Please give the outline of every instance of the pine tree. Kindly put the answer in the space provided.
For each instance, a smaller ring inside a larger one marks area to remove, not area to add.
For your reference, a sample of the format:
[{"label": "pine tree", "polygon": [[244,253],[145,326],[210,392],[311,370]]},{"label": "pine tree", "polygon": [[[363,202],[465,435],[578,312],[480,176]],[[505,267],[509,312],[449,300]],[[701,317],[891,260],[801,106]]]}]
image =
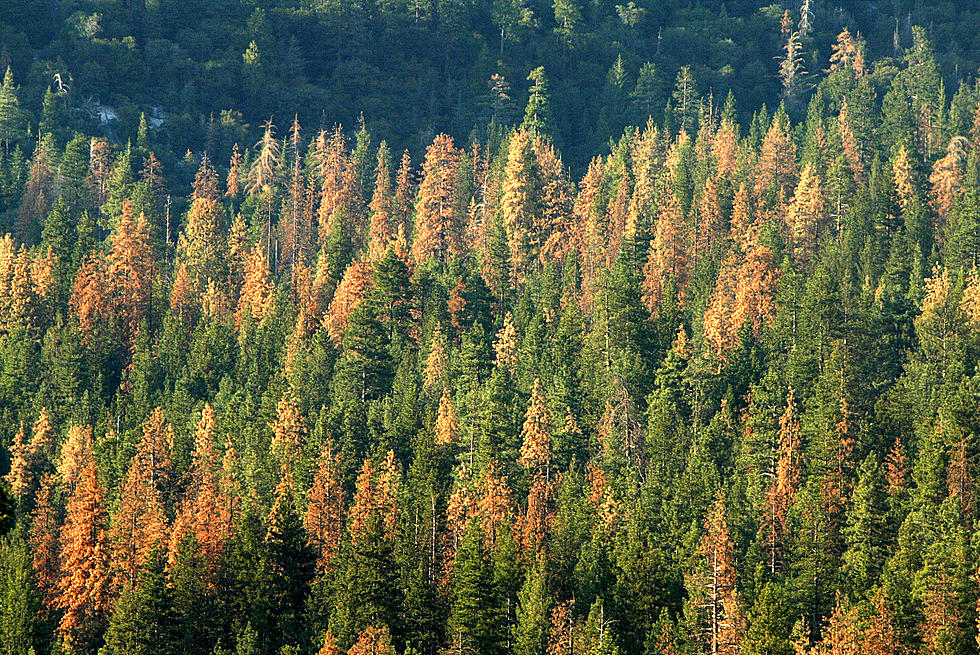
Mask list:
[{"label": "pine tree", "polygon": [[801,32],[792,32],[788,37],[784,47],[785,55],[780,64],[779,73],[783,88],[783,96],[789,106],[795,104],[802,89],[806,73],[803,66],[803,58],[801,54],[802,46]]},{"label": "pine tree", "polygon": [[31,477],[28,447],[26,441],[23,423],[16,434],[10,447],[10,470],[4,478],[15,500],[19,503],[23,503],[30,488]]},{"label": "pine tree", "polygon": [[23,132],[22,113],[18,93],[10,66],[6,70],[0,92],[0,141],[3,145],[4,157],[9,156],[12,145],[19,141],[19,135]]},{"label": "pine tree", "polygon": [[93,439],[92,428],[88,426],[73,425],[69,430],[67,438],[61,448],[60,459],[57,465],[57,473],[64,488],[69,494],[73,492],[82,472],[94,458],[93,449]]},{"label": "pine tree", "polygon": [[94,459],[81,468],[78,482],[68,501],[65,522],[60,535],[62,569],[63,575],[59,582],[55,605],[64,612],[57,629],[67,645],[76,652],[94,654],[104,627],[110,604],[108,554],[106,535],[107,517]]},{"label": "pine tree", "polygon": [[541,248],[550,234],[543,233],[538,224],[541,211],[541,181],[535,158],[532,138],[529,132],[522,129],[512,135],[500,202],[511,256],[510,266],[515,285],[521,284],[538,257]]},{"label": "pine tree", "polygon": [[30,547],[18,533],[6,537],[0,563],[0,651],[7,653],[32,653],[39,644],[37,638],[41,631],[41,609],[31,563]]},{"label": "pine tree", "polygon": [[518,595],[518,605],[513,637],[513,651],[519,655],[543,655],[547,652],[549,631],[550,601],[544,557],[539,555],[535,560],[529,571],[522,588]]},{"label": "pine tree", "polygon": [[575,652],[582,652],[576,646],[574,616],[572,612],[574,601],[566,601],[556,605],[551,611],[550,626],[547,651],[547,655],[571,655]]},{"label": "pine tree", "polygon": [[965,151],[969,143],[965,137],[953,137],[949,144],[946,155],[935,162],[932,172],[929,178],[931,203],[938,219],[937,232],[936,238],[941,241],[952,216],[954,207],[964,191],[964,184],[966,157]]},{"label": "pine tree", "polygon": [[377,161],[373,195],[368,208],[371,216],[370,221],[368,247],[370,260],[378,260],[382,258],[394,239],[398,227],[395,223],[394,208],[395,199],[390,170],[390,156],[386,142],[382,141],[378,148]]},{"label": "pine tree", "polygon": [[698,551],[704,561],[705,571],[701,586],[699,606],[705,615],[705,635],[707,650],[714,655],[720,655],[736,652],[742,633],[742,623],[738,598],[733,546],[726,521],[724,497],[719,493],[716,497],[705,523],[705,532]]},{"label": "pine tree", "polygon": [[118,314],[119,328],[129,344],[134,339],[141,323],[151,310],[152,291],[155,269],[148,222],[144,214],[135,215],[132,203],[125,201],[112,238],[112,245],[107,261],[106,275],[112,282],[112,307]]},{"label": "pine tree", "polygon": [[205,156],[195,179],[191,205],[186,218],[184,230],[178,240],[177,249],[179,259],[193,278],[198,289],[202,291],[210,280],[218,281],[223,279],[224,271],[223,267],[225,246],[223,238],[222,225],[223,220],[216,175]]},{"label": "pine tree", "polygon": [[41,222],[51,209],[52,203],[56,195],[55,180],[54,144],[50,135],[41,137],[36,144],[27,179],[22,192],[16,225],[16,231],[21,240],[29,244],[36,243],[40,234]]},{"label": "pine tree", "polygon": [[263,126],[263,135],[260,141],[255,145],[256,157],[252,164],[246,189],[250,194],[261,195],[272,193],[278,180],[277,175],[282,153],[281,142],[275,138],[275,126],[268,120]]},{"label": "pine tree", "polygon": [[273,438],[270,446],[270,450],[275,462],[279,464],[282,478],[292,483],[295,472],[296,462],[300,459],[306,439],[306,429],[295,392],[291,387],[287,387],[278,403],[276,420],[270,425],[273,431]]},{"label": "pine tree", "polygon": [[163,412],[158,409],[144,425],[144,435],[131,461],[121,490],[119,504],[113,516],[112,525],[108,534],[111,547],[112,565],[118,586],[135,585],[140,568],[145,564],[153,551],[163,549],[166,544],[167,525],[163,495],[161,489],[169,478],[170,442],[172,438],[163,423]]},{"label": "pine tree", "polygon": [[271,280],[266,257],[260,246],[256,245],[248,256],[245,267],[244,276],[235,315],[235,325],[239,327],[247,314],[254,321],[259,324],[272,310],[274,286]]},{"label": "pine tree", "polygon": [[309,544],[300,518],[297,513],[293,500],[293,494],[288,484],[281,484],[274,507],[269,518],[269,526],[265,541],[270,576],[268,593],[276,628],[273,637],[272,643],[280,645],[303,643],[307,625],[304,619],[309,586],[314,578],[316,556]]},{"label": "pine tree", "polygon": [[369,625],[362,631],[353,645],[348,651],[348,655],[395,655],[395,650],[391,642],[391,637],[387,625],[377,628],[373,625]]},{"label": "pine tree", "polygon": [[788,120],[781,119],[778,114],[772,122],[764,138],[756,167],[753,192],[756,199],[767,199],[771,196],[780,200],[789,196],[790,191],[797,184],[797,149],[788,131]]},{"label": "pine tree", "polygon": [[444,388],[440,400],[437,416],[434,427],[435,444],[443,446],[452,446],[456,445],[459,435],[459,426],[451,398],[448,389]]},{"label": "pine tree", "polygon": [[165,572],[165,555],[157,548],[140,570],[138,579],[128,583],[116,603],[105,637],[105,652],[115,655],[148,655],[152,653],[177,653],[174,642],[176,629],[172,605]]},{"label": "pine tree", "polygon": [[516,369],[518,352],[517,351],[517,335],[512,316],[509,311],[504,318],[504,324],[497,336],[494,345],[494,350],[496,354],[495,365],[499,368],[513,373]]},{"label": "pine tree", "polygon": [[79,328],[86,340],[90,341],[99,325],[106,321],[111,299],[108,292],[109,283],[106,277],[106,265],[102,258],[94,254],[87,256],[78,270],[73,284],[70,305],[78,320]]},{"label": "pine tree", "polygon": [[697,93],[697,84],[691,70],[690,66],[682,66],[678,72],[675,81],[675,87],[672,94],[673,111],[681,131],[690,132],[695,126],[699,109],[700,99]]},{"label": "pine tree", "polygon": [[412,246],[412,257],[416,264],[432,258],[445,263],[453,256],[462,254],[463,248],[461,240],[464,209],[459,192],[461,153],[455,148],[452,137],[442,134],[435,138],[433,144],[428,147],[423,165],[423,176],[418,191],[415,207],[416,212],[414,240]]},{"label": "pine tree", "polygon": [[765,495],[764,511],[760,521],[765,543],[768,567],[774,576],[780,569],[780,549],[787,530],[786,524],[789,510],[797,490],[801,471],[801,437],[799,421],[796,412],[793,388],[789,389],[786,408],[779,420],[779,439],[778,456],[771,474],[772,478]]},{"label": "pine tree", "polygon": [[643,271],[643,302],[648,311],[655,315],[659,312],[668,294],[669,288],[673,287],[678,295],[682,297],[687,283],[688,271],[686,228],[681,213],[681,208],[669,183],[661,192],[659,216],[656,224],[654,236]]},{"label": "pine tree", "polygon": [[371,290],[373,286],[372,274],[374,269],[370,261],[356,260],[347,267],[337,288],[323,321],[328,334],[336,343],[340,342],[348,325],[349,318],[354,309],[361,303]]},{"label": "pine tree", "polygon": [[847,523],[843,531],[848,550],[842,556],[844,577],[855,599],[870,593],[879,574],[885,558],[885,526],[881,520],[887,513],[883,486],[878,469],[878,462],[870,455],[861,465],[858,480],[851,495],[851,505],[847,514]]},{"label": "pine tree", "polygon": [[465,532],[454,562],[452,576],[452,595],[447,629],[451,652],[461,655],[465,653],[476,652],[492,655],[503,652],[504,648],[501,622],[502,610],[499,606],[493,578],[482,543],[482,531],[478,522],[471,522]]},{"label": "pine tree", "polygon": [[846,27],[838,36],[836,44],[832,44],[832,53],[830,59],[831,66],[830,72],[840,71],[850,69],[857,79],[866,73],[863,49],[864,43],[859,34],[855,38]]},{"label": "pine tree", "polygon": [[521,435],[523,441],[519,461],[525,468],[534,469],[545,474],[546,479],[550,479],[551,451],[551,416],[543,395],[540,378],[536,378],[533,387]]},{"label": "pine tree", "polygon": [[214,574],[226,542],[232,535],[232,517],[220,508],[220,492],[219,469],[221,464],[215,446],[215,412],[209,403],[201,410],[201,418],[196,426],[189,479],[181,505],[180,515],[189,533],[193,535],[210,570]]},{"label": "pine tree", "polygon": [[529,96],[525,111],[524,120],[521,126],[521,130],[526,131],[533,137],[547,138],[551,133],[551,113],[548,80],[543,67],[539,67],[532,70],[526,79],[532,83],[529,89]]},{"label": "pine tree", "polygon": [[303,520],[304,527],[317,554],[318,568],[323,571],[329,570],[340,546],[345,508],[345,495],[340,474],[340,454],[335,452],[328,446],[321,454],[319,463],[308,495],[306,511]]},{"label": "pine tree", "polygon": [[46,607],[50,608],[54,600],[54,594],[57,587],[60,574],[59,559],[59,519],[53,496],[55,492],[56,475],[47,475],[41,482],[30,524],[28,544],[32,553],[32,562],[37,586]]},{"label": "pine tree", "polygon": [[821,181],[811,164],[807,164],[802,172],[786,218],[797,261],[809,262],[817,253],[825,215],[825,200],[821,187]]}]

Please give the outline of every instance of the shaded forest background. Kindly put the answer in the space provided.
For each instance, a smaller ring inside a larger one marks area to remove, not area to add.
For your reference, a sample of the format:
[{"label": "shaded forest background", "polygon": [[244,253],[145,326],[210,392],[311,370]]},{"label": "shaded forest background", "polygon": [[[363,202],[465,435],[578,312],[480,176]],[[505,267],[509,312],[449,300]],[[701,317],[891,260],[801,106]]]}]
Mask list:
[{"label": "shaded forest background", "polygon": [[[272,117],[285,126],[297,112],[303,125],[315,130],[356,123],[360,115],[399,152],[406,147],[418,155],[440,131],[466,142],[473,133],[482,139],[489,119],[505,125],[518,118],[528,96],[528,72],[542,65],[552,84],[556,142],[576,174],[629,124],[642,125],[650,114],[661,123],[680,68],[689,65],[698,95],[713,95],[718,105],[734,90],[742,123],[765,102],[772,110],[779,102],[778,60],[785,44],[779,25],[785,8],[798,20],[801,7],[758,2],[618,2],[611,0],[382,0],[267,2],[236,0],[72,0],[63,2],[10,0],[0,7],[0,70],[10,65],[36,122],[45,92],[57,74],[69,90],[65,100],[72,109],[71,125],[89,132],[101,131],[96,119],[100,106],[111,107],[118,119],[107,131],[120,143],[135,134],[141,112],[166,118],[156,136],[156,154],[166,165],[207,141],[214,159],[226,162],[232,142],[254,142],[260,124]],[[937,63],[949,89],[980,67],[980,50],[973,30],[979,10],[969,2],[808,2],[809,26],[800,54],[810,75],[825,69],[832,42],[844,26],[865,38],[868,59],[899,59],[912,40],[912,25],[926,26],[937,49]],[[488,84],[495,73],[509,84],[514,105],[497,106]]]}]

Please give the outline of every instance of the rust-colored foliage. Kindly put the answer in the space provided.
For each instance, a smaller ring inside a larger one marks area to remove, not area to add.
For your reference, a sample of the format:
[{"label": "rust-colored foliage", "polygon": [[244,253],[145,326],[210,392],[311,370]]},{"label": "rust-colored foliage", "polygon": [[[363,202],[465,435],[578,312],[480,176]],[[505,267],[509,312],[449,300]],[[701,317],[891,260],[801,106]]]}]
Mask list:
[{"label": "rust-colored foliage", "polygon": [[864,45],[859,33],[855,38],[846,27],[837,37],[836,43],[831,46],[832,52],[830,59],[830,73],[850,69],[856,79],[864,75],[866,71],[863,53]]},{"label": "rust-colored foliage", "polygon": [[823,633],[823,639],[814,646],[810,652],[816,655],[857,655],[864,652],[863,647],[863,642],[857,609],[842,599],[838,599],[837,606],[829,618]]},{"label": "rust-colored foliage", "polygon": [[112,558],[112,566],[116,585],[134,584],[140,568],[154,549],[167,544],[168,529],[161,489],[169,479],[171,437],[169,427],[164,424],[162,410],[157,409],[144,425],[143,436],[132,459],[120,492],[119,504],[114,513],[109,535]]},{"label": "rust-colored foliage", "polygon": [[900,639],[894,618],[894,611],[888,602],[887,593],[880,588],[872,599],[872,613],[865,629],[861,653],[868,655],[905,655],[907,651]]},{"label": "rust-colored foliage", "polygon": [[404,234],[410,233],[412,213],[414,209],[415,187],[415,180],[412,168],[410,152],[404,150],[396,176],[395,193],[391,210],[392,214],[391,219],[396,235],[400,229]]},{"label": "rust-colored foliage", "polygon": [[388,150],[386,145],[383,141],[378,152],[374,190],[369,207],[370,217],[368,247],[368,257],[373,261],[378,261],[384,256],[396,234],[397,227],[394,221],[393,211],[395,200],[393,190],[388,158]]},{"label": "rust-colored foliage", "polygon": [[355,495],[349,514],[349,528],[352,540],[357,540],[363,536],[372,516],[376,514],[380,520],[388,537],[393,537],[397,519],[397,505],[400,477],[393,451],[389,451],[384,463],[376,470],[370,460],[366,459],[357,478]]},{"label": "rust-colored foliage", "polygon": [[301,458],[306,436],[306,428],[301,413],[296,395],[291,387],[287,387],[278,403],[276,420],[270,425],[274,433],[270,448],[274,460],[279,464],[282,477],[292,477],[293,465]]},{"label": "rust-colored foliage", "polygon": [[425,365],[423,373],[423,388],[427,391],[432,390],[444,378],[448,364],[448,357],[447,352],[448,345],[441,326],[437,324],[433,330],[429,348],[429,352],[425,360]]},{"label": "rust-colored foliage", "polygon": [[10,447],[10,469],[5,479],[13,497],[19,501],[23,500],[30,486],[30,470],[28,446],[25,436],[24,426],[21,424]]},{"label": "rust-colored foliage", "polygon": [[382,625],[381,629],[369,625],[360,634],[357,640],[349,650],[347,655],[395,655],[395,651],[392,645],[390,635],[387,626]]},{"label": "rust-colored foliage", "polygon": [[774,120],[764,139],[755,172],[753,191],[756,199],[765,199],[770,192],[779,200],[786,198],[796,185],[797,179],[796,146],[792,139],[787,126],[780,120]]},{"label": "rust-colored foliage", "polygon": [[458,439],[459,427],[456,415],[448,389],[444,388],[440,400],[437,417],[434,425],[435,444],[442,446],[450,446],[455,444]]},{"label": "rust-colored foliage", "polygon": [[423,166],[423,175],[416,200],[415,237],[412,246],[412,259],[417,264],[431,258],[444,263],[454,256],[463,255],[462,230],[465,208],[459,196],[461,152],[456,149],[452,138],[441,133],[428,148]]},{"label": "rust-colored foliage", "polygon": [[345,498],[339,466],[340,455],[334,453],[332,448],[328,447],[321,455],[308,496],[306,511],[303,520],[304,526],[318,556],[318,566],[322,572],[328,570],[333,559],[339,549],[342,531],[345,506]]},{"label": "rust-colored foliage", "polygon": [[822,189],[821,181],[812,164],[807,164],[803,170],[787,213],[786,220],[791,241],[797,261],[809,262],[817,252],[819,241],[826,215],[826,201]]},{"label": "rust-colored foliage", "polygon": [[60,575],[59,548],[59,533],[60,527],[58,513],[54,505],[54,496],[57,479],[55,475],[49,475],[41,480],[29,532],[29,542],[32,552],[32,561],[39,589],[46,606],[50,606],[53,602]]},{"label": "rust-colored foliage", "polygon": [[499,367],[507,370],[513,373],[516,368],[518,351],[517,334],[511,313],[507,312],[504,318],[504,325],[498,333],[497,337],[494,343],[494,348],[496,355],[495,365]]},{"label": "rust-colored foliage", "polygon": [[573,612],[574,599],[557,604],[551,611],[549,637],[546,655],[573,655],[577,652],[583,652],[576,640],[575,629],[575,621]]},{"label": "rust-colored foliage", "polygon": [[789,388],[786,408],[780,419],[779,446],[774,468],[770,473],[772,478],[766,491],[763,512],[760,522],[770,573],[777,574],[780,564],[780,550],[786,531],[786,519],[797,489],[801,471],[800,456],[800,427],[796,414],[793,388]]},{"label": "rust-colored foliage", "polygon": [[63,611],[58,630],[67,643],[85,649],[99,637],[110,605],[110,577],[106,530],[107,518],[102,489],[99,482],[93,457],[81,470],[78,482],[67,503],[65,523],[60,533],[62,574],[58,584],[55,606]]},{"label": "rust-colored foliage", "polygon": [[22,425],[17,434],[11,447],[11,463],[7,479],[12,495],[22,504],[28,496],[36,492],[38,477],[50,467],[56,448],[53,428],[46,408],[42,408],[38,418],[33,425],[30,441],[26,443]]},{"label": "rust-colored foliage", "polygon": [[681,211],[681,207],[669,183],[661,190],[659,213],[654,232],[654,236],[644,268],[643,297],[644,305],[653,315],[657,315],[666,296],[668,285],[673,284],[676,288],[679,298],[684,298],[688,276],[688,257],[686,228]]},{"label": "rust-colored foliage", "polygon": [[218,280],[226,248],[222,226],[224,210],[219,201],[218,184],[215,173],[208,164],[207,158],[203,158],[195,182],[190,209],[188,211],[183,232],[178,239],[177,251],[181,264],[187,267],[188,272],[194,281],[196,288],[203,289],[211,279]]},{"label": "rust-colored foliage", "polygon": [[187,489],[183,498],[178,518],[188,533],[193,534],[212,574],[216,572],[221,554],[233,531],[232,516],[219,501],[220,494],[219,475],[220,460],[215,445],[215,413],[210,404],[206,404],[196,427]]},{"label": "rust-colored foliage", "polygon": [[727,353],[738,344],[741,330],[747,325],[756,337],[760,337],[762,333],[775,319],[775,297],[779,273],[773,260],[772,252],[764,246],[755,246],[750,249],[741,262],[731,258],[724,263],[705,312],[704,325],[705,340],[710,349],[721,362],[727,361]]},{"label": "rust-colored foliage", "polygon": [[328,135],[320,133],[315,147],[316,173],[321,182],[320,195],[320,205],[318,210],[319,232],[319,243],[321,248],[327,245],[335,230],[342,230],[351,238],[355,237],[357,232],[355,228],[362,218],[363,208],[360,185],[354,160],[349,156],[341,125]]},{"label": "rust-colored foliage", "polygon": [[88,341],[91,336],[97,325],[106,319],[109,306],[109,292],[104,260],[96,253],[92,253],[85,260],[76,274],[70,301],[70,306],[77,316],[80,330]]},{"label": "rust-colored foliage", "polygon": [[364,299],[373,287],[373,265],[367,260],[355,260],[347,268],[338,286],[324,318],[323,322],[329,336],[336,343],[340,343],[351,313]]},{"label": "rust-colored foliage", "polygon": [[704,560],[706,571],[703,582],[705,591],[703,607],[707,615],[707,635],[710,652],[716,655],[733,655],[737,653],[742,631],[742,621],[736,587],[734,548],[728,529],[723,498],[719,492],[704,524],[705,533],[698,550]]},{"label": "rust-colored foliage", "polygon": [[240,326],[242,321],[246,315],[250,315],[255,322],[259,323],[270,313],[272,308],[274,287],[271,280],[266,257],[260,246],[256,245],[252,250],[246,262],[243,282],[235,315],[236,328]]},{"label": "rust-colored foliage", "polygon": [[572,205],[574,200],[570,182],[561,160],[551,144],[538,139],[534,143],[534,150],[541,183],[539,207],[539,214],[535,218],[536,231],[540,239],[539,259],[542,264],[563,262],[574,237],[571,222]]},{"label": "rust-colored foliage", "polygon": [[135,337],[141,322],[149,312],[155,265],[148,221],[143,213],[135,217],[132,203],[125,201],[111,241],[111,247],[108,257],[106,275],[111,284],[111,306],[119,321],[122,332],[129,343]]},{"label": "rust-colored foliage", "polygon": [[511,275],[515,284],[523,282],[530,266],[535,264],[542,245],[548,235],[542,233],[540,222],[540,205],[541,183],[533,148],[533,138],[526,130],[518,130],[511,139],[509,153],[505,169],[500,205],[510,253]]},{"label": "rust-colored foliage", "polygon": [[522,443],[519,460],[524,467],[545,473],[546,479],[550,479],[551,449],[551,415],[546,403],[543,393],[540,378],[536,378],[533,387],[521,433]]},{"label": "rust-colored foliage", "polygon": [[965,179],[966,149],[970,144],[963,136],[957,136],[950,140],[946,155],[936,161],[929,179],[930,187],[930,200],[938,221],[937,230],[937,236],[940,240],[945,236],[944,231],[950,220],[955,205],[960,196],[965,192]]},{"label": "rust-colored foliage", "polygon": [[199,305],[197,295],[193,284],[185,266],[180,266],[177,270],[171,290],[170,297],[171,310],[181,324],[188,327],[196,317]]},{"label": "rust-colored foliage", "polygon": [[916,174],[912,156],[908,148],[903,144],[899,148],[892,163],[892,169],[895,187],[902,209],[906,211],[916,198]]},{"label": "rust-colored foliage", "polygon": [[324,635],[320,649],[317,651],[317,655],[339,655],[340,652],[335,639],[331,631],[329,629]]},{"label": "rust-colored foliage", "polygon": [[908,472],[903,446],[900,437],[897,436],[894,443],[885,460],[886,480],[888,487],[888,492],[891,497],[904,491]]},{"label": "rust-colored foliage", "polygon": [[548,480],[545,474],[539,473],[534,476],[529,490],[525,512],[517,518],[515,528],[522,551],[526,555],[533,558],[534,553],[543,552],[554,516],[555,482]]},{"label": "rust-colored foliage", "polygon": [[57,473],[64,488],[69,494],[73,492],[83,470],[94,459],[93,450],[93,433],[91,427],[74,425],[69,430],[67,438],[61,448],[60,459],[57,465]]},{"label": "rust-colored foliage", "polygon": [[737,128],[730,119],[726,119],[721,122],[719,129],[715,132],[712,144],[711,152],[716,162],[716,170],[719,177],[724,179],[733,175],[737,167],[738,141]]},{"label": "rust-colored foliage", "polygon": [[234,143],[232,150],[228,172],[226,179],[226,191],[225,195],[235,197],[241,192],[243,158],[239,148],[238,143]]}]

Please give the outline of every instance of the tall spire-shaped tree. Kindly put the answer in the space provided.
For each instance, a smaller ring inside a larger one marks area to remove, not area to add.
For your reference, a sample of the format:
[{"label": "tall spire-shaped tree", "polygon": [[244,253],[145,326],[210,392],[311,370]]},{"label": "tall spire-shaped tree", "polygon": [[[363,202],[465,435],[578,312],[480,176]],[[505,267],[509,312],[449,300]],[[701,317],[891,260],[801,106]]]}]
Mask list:
[{"label": "tall spire-shaped tree", "polygon": [[108,553],[106,537],[107,516],[93,457],[81,470],[78,483],[69,499],[66,510],[66,520],[61,532],[61,557],[63,574],[59,582],[56,604],[63,611],[58,630],[66,643],[74,652],[94,653],[104,627],[110,603]]},{"label": "tall spire-shaped tree", "polygon": [[532,390],[525,419],[521,433],[523,441],[519,461],[524,467],[544,472],[545,476],[550,479],[551,450],[551,416],[543,394],[540,378],[536,378]]},{"label": "tall spire-shaped tree", "polygon": [[318,555],[318,569],[328,570],[334,557],[339,550],[342,531],[345,506],[345,496],[339,468],[340,455],[336,453],[328,446],[321,454],[320,461],[315,473],[312,486],[309,491],[306,512],[304,516],[304,525],[312,544]]},{"label": "tall spire-shaped tree", "polygon": [[12,143],[16,142],[22,130],[22,112],[17,90],[12,72],[9,65],[5,72],[2,85],[0,89],[0,143],[3,147],[4,155],[9,155]]},{"label": "tall spire-shaped tree", "polygon": [[416,205],[415,236],[412,248],[412,255],[416,264],[430,258],[446,263],[452,256],[462,254],[462,227],[465,208],[459,194],[461,152],[456,149],[452,138],[441,133],[428,148],[423,166],[423,178],[418,190]]},{"label": "tall spire-shaped tree", "polygon": [[539,234],[537,229],[541,210],[540,204],[541,182],[534,153],[531,134],[522,129],[515,133],[511,139],[509,154],[505,170],[501,203],[503,222],[509,243],[511,262],[511,271],[515,283],[522,282],[529,267],[534,264],[546,235]]}]

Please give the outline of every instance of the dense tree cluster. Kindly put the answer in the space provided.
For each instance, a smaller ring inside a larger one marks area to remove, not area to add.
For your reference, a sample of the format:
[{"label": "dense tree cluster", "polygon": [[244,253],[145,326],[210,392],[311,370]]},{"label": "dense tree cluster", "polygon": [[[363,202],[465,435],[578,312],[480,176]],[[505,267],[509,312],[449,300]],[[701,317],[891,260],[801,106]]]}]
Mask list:
[{"label": "dense tree cluster", "polygon": [[[226,166],[204,140],[169,172],[145,126],[127,146],[42,121],[27,137],[3,121],[21,102],[10,73],[0,92],[0,176],[15,230],[0,240],[0,439],[14,520],[0,546],[0,650],[6,653],[228,653],[613,655],[618,654],[975,653],[980,597],[977,544],[980,372],[980,87],[966,81],[948,98],[926,31],[916,27],[899,63],[871,59],[860,36],[842,29],[812,89],[802,83],[800,44],[815,38],[807,1],[800,16],[784,14],[783,103],[740,122],[733,103],[700,96],[688,69],[677,82],[671,119],[629,128],[575,180],[552,132],[561,121],[543,74],[536,73],[523,124],[463,142],[439,133],[418,158],[376,143],[364,120],[354,133],[265,123],[259,141],[236,143]],[[499,2],[501,49],[510,49],[534,18],[520,2]],[[555,1],[562,37],[573,41],[581,7]]]},{"label": "dense tree cluster", "polygon": [[[65,125],[120,141],[137,131],[143,112],[158,141],[156,153],[174,179],[175,165],[187,150],[205,149],[225,162],[235,141],[240,145],[272,115],[285,127],[297,111],[303,126],[329,129],[336,121],[351,126],[362,112],[395,149],[424,150],[440,132],[465,141],[473,131],[482,137],[489,120],[497,131],[525,122],[530,131],[548,131],[579,176],[590,158],[629,124],[643,124],[649,114],[690,130],[698,120],[698,97],[712,93],[717,99],[734,90],[745,113],[786,94],[790,108],[798,108],[823,69],[848,65],[871,74],[877,65],[896,66],[912,40],[913,25],[930,26],[941,72],[948,84],[980,67],[980,45],[974,37],[980,11],[970,1],[850,0],[846,2],[743,0],[240,0],[6,0],[0,4],[0,76],[9,65],[23,90],[18,118],[0,101],[0,143],[21,146],[24,160],[32,153],[27,118],[43,132],[62,133]],[[832,60],[831,46],[846,27],[845,48]]]}]

